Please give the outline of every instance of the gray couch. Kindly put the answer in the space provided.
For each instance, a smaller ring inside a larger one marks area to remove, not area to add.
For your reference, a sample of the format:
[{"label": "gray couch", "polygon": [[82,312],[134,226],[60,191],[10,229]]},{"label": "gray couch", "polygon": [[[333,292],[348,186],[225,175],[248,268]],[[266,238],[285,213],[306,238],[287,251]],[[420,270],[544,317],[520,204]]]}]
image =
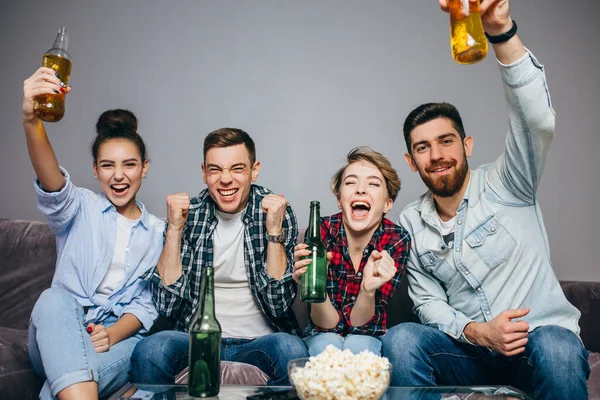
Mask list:
[{"label": "gray couch", "polygon": [[[31,311],[35,302],[42,291],[49,286],[53,275],[56,256],[54,237],[46,223],[5,219],[0,219],[0,399],[9,400],[36,399],[42,384],[30,368],[27,353],[27,328]],[[590,363],[592,370],[588,383],[591,399],[600,399],[600,325],[600,283],[588,282],[560,282],[567,297],[583,314],[580,322],[582,339],[590,353]],[[222,363],[222,382],[229,384],[260,384],[266,381],[265,375],[257,368],[250,365],[238,363]],[[388,314],[389,327],[405,321],[418,322],[411,310],[412,304],[407,294],[406,279],[392,299]],[[299,301],[295,306],[301,323],[306,323],[306,309]],[[185,373],[178,379],[183,382],[186,378]]]}]

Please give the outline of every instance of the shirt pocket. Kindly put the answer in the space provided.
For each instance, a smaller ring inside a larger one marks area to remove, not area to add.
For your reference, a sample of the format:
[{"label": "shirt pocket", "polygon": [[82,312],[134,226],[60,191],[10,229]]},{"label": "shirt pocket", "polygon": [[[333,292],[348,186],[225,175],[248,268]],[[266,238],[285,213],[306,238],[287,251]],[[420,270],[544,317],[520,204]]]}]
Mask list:
[{"label": "shirt pocket", "polygon": [[423,264],[424,269],[433,275],[439,280],[447,287],[448,287],[453,280],[457,273],[455,269],[451,267],[449,263],[429,250],[419,256],[422,266]]},{"label": "shirt pocket", "polygon": [[514,239],[499,221],[492,215],[485,220],[465,237],[465,241],[477,254],[482,261],[491,269],[495,268],[507,260],[510,256],[516,245],[516,241]]}]

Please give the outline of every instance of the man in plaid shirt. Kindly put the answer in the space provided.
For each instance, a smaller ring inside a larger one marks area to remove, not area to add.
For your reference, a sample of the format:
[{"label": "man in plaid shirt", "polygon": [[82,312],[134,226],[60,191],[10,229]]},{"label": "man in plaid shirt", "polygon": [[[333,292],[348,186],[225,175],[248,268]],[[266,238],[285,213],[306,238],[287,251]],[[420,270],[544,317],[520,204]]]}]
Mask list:
[{"label": "man in plaid shirt", "polygon": [[267,189],[253,184],[258,177],[260,162],[255,160],[255,144],[247,133],[238,129],[225,128],[209,133],[204,142],[204,161],[202,171],[207,188],[192,200],[185,192],[167,196],[168,221],[163,252],[157,266],[148,271],[145,276],[152,284],[157,309],[174,324],[175,331],[162,331],[143,340],[136,348],[132,357],[132,373],[134,381],[142,383],[165,384],[174,382],[174,376],[187,366],[189,349],[188,328],[199,301],[203,267],[213,266],[214,270],[216,314],[222,328],[221,360],[226,361],[237,361],[256,365],[270,377],[269,385],[288,385],[287,362],[292,359],[308,356],[306,346],[299,336],[301,332],[291,307],[296,296],[296,285],[292,277],[294,244],[298,233],[295,215],[284,197],[273,194]]},{"label": "man in plaid shirt", "polygon": [[[310,314],[312,334],[305,339],[311,356],[317,355],[328,345],[351,350],[354,354],[366,350],[380,355],[382,344],[379,337],[386,333],[386,310],[389,300],[400,282],[410,248],[410,236],[407,231],[384,217],[392,207],[400,188],[400,179],[389,161],[381,154],[367,147],[357,147],[347,155],[347,164],[334,175],[331,182],[331,188],[336,197],[340,213],[323,218],[321,225],[321,238],[327,245],[329,262],[327,281],[327,298],[325,302],[312,304]],[[306,244],[297,244],[295,254],[296,260],[294,278],[299,281],[311,260],[300,260],[300,258],[311,254]]]}]

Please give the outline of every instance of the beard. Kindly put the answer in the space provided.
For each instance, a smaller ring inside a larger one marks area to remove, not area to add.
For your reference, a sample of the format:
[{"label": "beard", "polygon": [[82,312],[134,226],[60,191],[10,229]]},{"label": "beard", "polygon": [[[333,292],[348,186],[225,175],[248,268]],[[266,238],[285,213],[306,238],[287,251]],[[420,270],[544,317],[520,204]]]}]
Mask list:
[{"label": "beard", "polygon": [[459,192],[463,185],[469,169],[467,161],[465,156],[462,161],[457,167],[455,173],[433,179],[426,175],[426,172],[432,172],[434,170],[440,167],[450,167],[456,165],[456,162],[441,162],[431,165],[425,173],[420,170],[418,171],[423,181],[433,194],[439,197],[445,198],[450,197]]}]

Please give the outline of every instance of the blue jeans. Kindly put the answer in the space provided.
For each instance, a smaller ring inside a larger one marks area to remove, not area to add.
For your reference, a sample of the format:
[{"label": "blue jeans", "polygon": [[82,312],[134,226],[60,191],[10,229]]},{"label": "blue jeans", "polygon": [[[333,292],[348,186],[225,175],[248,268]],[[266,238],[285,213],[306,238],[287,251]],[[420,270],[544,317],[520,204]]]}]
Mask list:
[{"label": "blue jeans", "polygon": [[392,386],[476,385],[489,384],[511,385],[540,399],[588,399],[588,394],[586,382],[590,372],[587,352],[578,336],[564,328],[550,325],[538,328],[529,333],[524,353],[509,357],[483,347],[458,342],[435,328],[413,323],[403,323],[390,328],[383,338],[383,355],[389,358],[392,365]]},{"label": "blue jeans", "polygon": [[[268,384],[280,386],[289,385],[287,370],[287,364],[291,359],[308,357],[307,348],[301,338],[287,333],[274,333],[251,340],[243,339],[223,338],[221,344],[221,361],[235,361],[255,365],[269,376]],[[131,374],[133,382],[149,384],[173,384],[175,375],[188,366],[189,358],[189,334],[177,331],[161,331],[146,338],[137,345],[133,353]]]},{"label": "blue jeans", "polygon": [[[63,289],[49,288],[41,294],[33,309],[29,326],[28,353],[33,370],[44,382],[39,399],[55,399],[58,393],[69,386],[78,383],[92,381],[97,381],[100,397],[105,397],[127,383],[130,366],[130,358],[134,348],[141,338],[138,334],[111,346],[107,352],[96,353],[89,335],[85,329],[83,308],[73,296]],[[117,322],[117,317],[111,316],[101,323],[107,327]]]},{"label": "blue jeans", "polygon": [[308,352],[310,356],[315,356],[321,353],[328,345],[332,345],[341,350],[349,349],[353,354],[357,354],[365,350],[367,350],[377,355],[381,355],[381,349],[382,345],[380,337],[369,336],[365,335],[348,335],[344,337],[332,332],[326,332],[324,333],[315,333],[309,336],[304,339],[308,347]]}]

